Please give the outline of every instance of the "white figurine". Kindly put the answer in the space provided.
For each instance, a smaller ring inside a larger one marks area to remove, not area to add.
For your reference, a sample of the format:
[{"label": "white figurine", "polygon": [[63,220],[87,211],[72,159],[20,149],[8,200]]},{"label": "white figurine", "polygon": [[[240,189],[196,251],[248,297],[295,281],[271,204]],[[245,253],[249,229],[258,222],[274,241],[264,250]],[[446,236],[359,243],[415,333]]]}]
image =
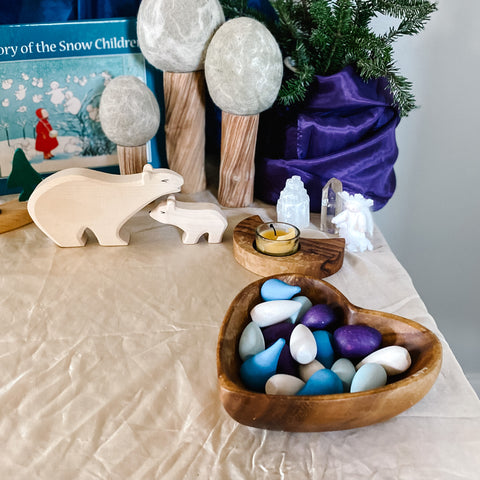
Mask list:
[{"label": "white figurine", "polygon": [[373,204],[373,200],[364,198],[361,194],[350,195],[344,191],[337,194],[343,199],[344,210],[333,218],[332,222],[339,227],[339,236],[346,239],[346,250],[352,252],[362,252],[366,250],[373,250],[372,242],[365,235],[372,235],[373,231],[373,220],[370,209]]},{"label": "white figurine", "polygon": [[150,216],[161,223],[173,225],[178,227],[183,230],[182,241],[185,244],[197,244],[202,234],[208,234],[208,243],[221,243],[224,232],[228,225],[228,223],[223,213],[219,207],[212,203],[193,203],[180,202],[176,200],[174,195],[170,195],[166,201],[157,206],[150,212]]}]

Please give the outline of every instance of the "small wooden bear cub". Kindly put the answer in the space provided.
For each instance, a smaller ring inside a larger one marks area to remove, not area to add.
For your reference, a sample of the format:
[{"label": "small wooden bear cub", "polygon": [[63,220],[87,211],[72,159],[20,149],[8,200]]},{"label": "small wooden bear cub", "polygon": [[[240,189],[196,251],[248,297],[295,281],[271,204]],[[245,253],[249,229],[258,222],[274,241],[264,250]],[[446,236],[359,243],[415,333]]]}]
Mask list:
[{"label": "small wooden bear cub", "polygon": [[173,225],[178,227],[183,230],[182,241],[185,244],[193,244],[197,243],[203,234],[208,234],[208,243],[220,243],[228,223],[224,215],[219,207],[212,203],[187,203],[177,201],[174,195],[170,195],[166,201],[158,205],[150,212],[150,216],[161,223]]}]

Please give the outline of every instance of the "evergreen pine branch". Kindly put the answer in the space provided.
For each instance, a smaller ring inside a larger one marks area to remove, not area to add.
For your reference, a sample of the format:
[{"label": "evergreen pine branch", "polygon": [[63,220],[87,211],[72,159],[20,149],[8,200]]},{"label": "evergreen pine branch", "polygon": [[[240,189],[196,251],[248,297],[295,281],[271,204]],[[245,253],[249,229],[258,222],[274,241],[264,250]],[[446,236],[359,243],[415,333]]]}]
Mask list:
[{"label": "evergreen pine branch", "polygon": [[[279,103],[286,105],[302,102],[308,94],[309,85],[313,82],[315,75],[330,75],[340,71],[346,66],[351,64],[365,81],[374,78],[385,77],[393,99],[392,104],[399,108],[401,115],[406,116],[415,106],[411,83],[400,74],[394,62],[392,45],[400,36],[415,35],[423,30],[431,15],[437,8],[437,4],[430,0],[269,0],[278,18],[273,21],[251,13],[247,0],[220,0],[227,17],[242,16],[252,16],[266,24],[278,42],[284,57],[288,57],[293,68],[285,73],[278,99]],[[380,13],[400,19],[398,27],[393,27],[383,34],[375,34],[370,27],[370,21]]]},{"label": "evergreen pine branch", "polygon": [[436,3],[431,3],[426,0],[371,0],[371,5],[372,9],[380,13],[398,18],[415,19],[423,19],[427,22],[430,18],[430,15],[437,10]]}]

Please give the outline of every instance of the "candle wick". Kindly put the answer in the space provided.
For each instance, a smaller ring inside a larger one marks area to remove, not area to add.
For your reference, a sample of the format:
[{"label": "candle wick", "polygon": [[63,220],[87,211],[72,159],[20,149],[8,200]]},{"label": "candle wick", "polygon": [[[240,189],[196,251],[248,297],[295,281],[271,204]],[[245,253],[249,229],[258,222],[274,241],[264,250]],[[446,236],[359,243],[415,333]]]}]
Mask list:
[{"label": "candle wick", "polygon": [[277,233],[273,224],[270,224],[270,226],[273,230],[274,231],[274,235],[277,236]]}]

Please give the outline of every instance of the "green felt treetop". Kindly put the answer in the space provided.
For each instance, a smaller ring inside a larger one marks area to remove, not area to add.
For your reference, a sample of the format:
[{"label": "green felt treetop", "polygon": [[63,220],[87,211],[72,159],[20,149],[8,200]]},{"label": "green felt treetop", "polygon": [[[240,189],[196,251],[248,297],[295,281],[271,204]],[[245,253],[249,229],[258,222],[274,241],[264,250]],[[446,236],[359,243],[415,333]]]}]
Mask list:
[{"label": "green felt treetop", "polygon": [[16,148],[12,162],[12,170],[8,178],[7,183],[8,188],[17,188],[21,187],[23,189],[19,197],[19,202],[27,201],[36,187],[42,180],[41,176],[31,165],[22,149]]},{"label": "green felt treetop", "polygon": [[[423,30],[432,13],[437,10],[437,4],[428,0],[269,0],[277,18],[270,18],[248,7],[248,0],[220,0],[227,17],[243,15],[252,16],[263,21],[275,37],[283,53],[287,67],[277,101],[284,105],[290,105],[304,101],[315,75],[325,76],[337,73],[347,66],[351,65],[364,80],[382,77],[386,78],[393,98],[393,102],[402,116],[406,116],[415,106],[415,99],[412,90],[412,84],[400,74],[393,57],[393,44],[398,38],[417,34]],[[379,15],[384,15],[397,18],[397,24],[384,33],[375,33],[371,26],[371,21]]]}]

